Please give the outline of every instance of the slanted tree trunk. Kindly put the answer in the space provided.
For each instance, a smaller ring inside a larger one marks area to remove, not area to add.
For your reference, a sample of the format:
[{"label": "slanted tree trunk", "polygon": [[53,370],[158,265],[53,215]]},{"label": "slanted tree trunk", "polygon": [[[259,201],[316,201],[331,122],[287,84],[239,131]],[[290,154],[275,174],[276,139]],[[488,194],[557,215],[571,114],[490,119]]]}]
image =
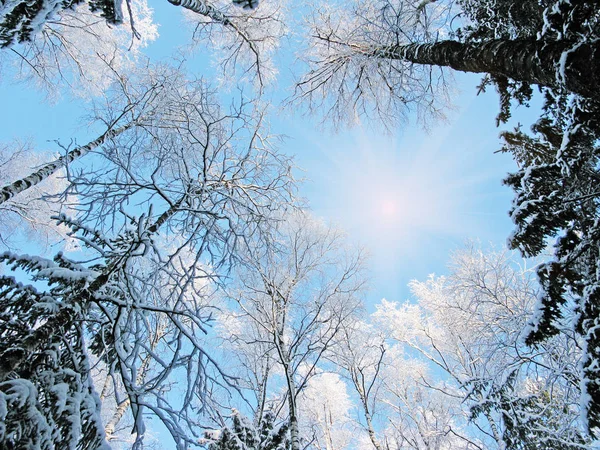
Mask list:
[{"label": "slanted tree trunk", "polygon": [[372,415],[369,409],[367,400],[361,396],[361,400],[363,404],[364,411],[364,415],[366,422],[368,435],[371,442],[376,450],[384,450],[376,435],[372,420]]},{"label": "slanted tree trunk", "polygon": [[0,204],[4,203],[20,193],[38,184],[49,177],[53,174],[73,161],[85,155],[102,144],[108,139],[117,136],[135,125],[133,121],[117,129],[110,128],[103,134],[95,140],[83,146],[77,147],[58,159],[41,167],[41,168],[27,176],[8,185],[0,189]]},{"label": "slanted tree trunk", "polygon": [[180,6],[201,15],[205,16],[209,18],[215,22],[228,26],[232,25],[231,21],[228,18],[225,14],[213,6],[201,0],[167,0],[172,4],[176,6]]},{"label": "slanted tree trunk", "polygon": [[110,442],[115,439],[115,431],[117,426],[125,414],[131,402],[130,398],[126,397],[118,406],[110,420],[107,424],[105,428],[106,440]]},{"label": "slanted tree trunk", "polygon": [[[105,432],[107,441],[115,440],[115,430],[131,404],[131,399],[128,395],[118,406],[110,420],[105,427]],[[136,384],[140,385],[145,381],[145,377],[149,367],[150,355],[147,355],[143,360],[136,378]],[[151,349],[154,350],[159,340],[163,336],[158,333],[152,341]]]},{"label": "slanted tree trunk", "polygon": [[[118,425],[127,411],[131,404],[131,397],[127,396],[122,402],[117,405],[117,408],[105,428],[105,431],[107,442],[116,439],[115,432]],[[135,384],[140,385],[145,382],[147,371],[148,373],[151,357],[148,353],[144,358],[139,368]],[[156,332],[152,338],[150,346],[150,350],[154,351],[159,342],[163,339],[166,326],[159,321],[156,327]],[[109,378],[107,375],[107,381]]]},{"label": "slanted tree trunk", "polygon": [[[210,19],[214,22],[230,28],[235,31],[242,41],[246,44],[257,59],[256,63],[259,64],[259,56],[260,52],[256,43],[238,23],[213,5],[207,3],[203,0],[167,0],[172,4],[176,6],[180,6]],[[254,9],[258,4],[258,0],[233,0],[234,3],[244,7],[244,9]],[[262,78],[259,68],[258,73],[258,79],[262,82]]]},{"label": "slanted tree trunk", "polygon": [[500,39],[477,43],[463,43],[455,41],[441,41],[436,43],[395,45],[361,50],[363,54],[380,58],[402,60],[418,64],[448,67],[462,72],[485,73],[504,76],[516,80],[551,87],[562,87],[571,92],[587,97],[595,97],[599,95],[600,85],[600,42],[586,42],[527,40],[504,40]]},{"label": "slanted tree trunk", "polygon": [[[366,423],[367,432],[370,440],[376,450],[383,450],[383,445],[378,441],[372,419],[372,414],[369,407],[368,389],[365,389],[364,382],[364,377],[361,370],[352,368],[349,372],[350,372],[351,379],[358,394],[363,407],[363,412]],[[383,351],[377,368],[376,375],[379,373],[379,367],[383,358]]]}]

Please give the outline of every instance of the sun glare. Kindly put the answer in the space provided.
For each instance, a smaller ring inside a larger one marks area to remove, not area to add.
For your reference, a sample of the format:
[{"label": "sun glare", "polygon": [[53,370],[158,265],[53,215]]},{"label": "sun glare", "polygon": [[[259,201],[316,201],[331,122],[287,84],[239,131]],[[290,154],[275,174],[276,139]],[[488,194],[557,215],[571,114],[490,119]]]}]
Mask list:
[{"label": "sun glare", "polygon": [[454,235],[467,230],[469,218],[463,215],[468,206],[463,199],[473,197],[468,194],[474,191],[473,181],[460,176],[463,172],[454,155],[449,155],[434,145],[411,146],[406,143],[398,143],[382,138],[377,140],[354,142],[354,150],[350,155],[347,147],[332,162],[334,177],[329,179],[330,204],[342,227],[355,234],[367,245],[381,247],[382,251],[391,252],[420,245],[420,241],[428,236]]},{"label": "sun glare", "polygon": [[396,201],[389,199],[383,199],[379,206],[380,211],[383,218],[390,219],[394,218],[398,211],[398,206]]}]

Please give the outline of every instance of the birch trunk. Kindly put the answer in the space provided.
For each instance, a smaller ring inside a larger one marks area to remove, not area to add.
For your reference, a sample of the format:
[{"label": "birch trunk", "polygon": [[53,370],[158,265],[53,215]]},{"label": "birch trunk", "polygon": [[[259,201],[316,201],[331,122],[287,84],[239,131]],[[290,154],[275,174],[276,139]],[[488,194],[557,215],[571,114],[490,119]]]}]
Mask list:
[{"label": "birch trunk", "polygon": [[376,435],[372,421],[372,416],[370,412],[366,401],[363,400],[364,414],[367,426],[367,431],[371,442],[376,450],[382,450],[382,446],[378,439],[377,439]]},{"label": "birch trunk", "polygon": [[223,13],[213,6],[208,4],[201,0],[167,0],[172,4],[176,6],[180,6],[196,13],[202,15],[211,19],[215,22],[228,26],[232,25],[231,21],[226,17]]},{"label": "birch trunk", "polygon": [[479,73],[487,73],[505,76],[515,80],[551,87],[562,87],[571,92],[588,97],[598,96],[600,85],[600,41],[592,42],[585,42],[526,40],[492,40],[481,43],[462,43],[454,41],[443,41],[435,43],[396,45],[361,51],[365,55],[388,59],[403,60],[417,64],[443,66],[464,72]]},{"label": "birch trunk", "polygon": [[[125,414],[131,403],[131,399],[129,396],[118,404],[117,408],[110,420],[105,427],[105,432],[107,441],[115,440],[115,431],[117,426]],[[141,384],[144,382],[146,373],[147,372],[150,360],[150,356],[146,356],[142,362],[136,380],[136,384]],[[154,339],[150,348],[153,350],[156,346],[158,339]]]},{"label": "birch trunk", "polygon": [[290,419],[289,417],[290,427],[291,450],[300,450],[300,443],[299,428],[297,412],[296,397],[296,387],[291,376],[289,373],[289,365],[286,365],[285,368],[286,378],[288,382],[288,390],[289,398],[288,402],[290,413]]},{"label": "birch trunk", "polygon": [[[376,450],[382,450],[383,448],[381,444],[377,438],[374,426],[373,427],[372,416],[369,406],[369,400],[366,392],[363,386],[357,373],[357,371],[351,370],[351,378],[358,394],[363,407],[363,411],[366,423],[367,431],[370,440]],[[379,372],[379,369],[376,371]]]},{"label": "birch trunk", "polygon": [[75,148],[63,156],[52,162],[45,165],[35,172],[0,189],[0,204],[4,203],[20,193],[38,184],[49,177],[53,174],[73,161],[85,155],[102,144],[108,139],[117,136],[131,127],[136,123],[132,122],[118,128],[108,130],[95,140],[83,146]]}]

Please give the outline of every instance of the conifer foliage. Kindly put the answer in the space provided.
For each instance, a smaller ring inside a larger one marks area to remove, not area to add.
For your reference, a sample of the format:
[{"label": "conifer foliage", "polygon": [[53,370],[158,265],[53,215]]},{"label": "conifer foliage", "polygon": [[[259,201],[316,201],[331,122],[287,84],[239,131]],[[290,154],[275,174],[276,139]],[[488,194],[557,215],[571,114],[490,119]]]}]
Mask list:
[{"label": "conifer foliage", "polygon": [[[77,5],[84,2],[84,0],[38,0],[33,2],[17,0],[6,0],[0,8],[0,47],[7,47],[12,45],[16,42],[22,42],[31,40],[45,22],[53,18],[58,11],[73,8]],[[114,0],[90,0],[88,4],[91,11],[100,11],[101,15],[108,23],[115,24],[122,23],[123,17],[120,8]]]},{"label": "conifer foliage", "polygon": [[[19,268],[29,273],[39,282],[48,283],[49,289],[41,289],[17,282],[14,277],[4,275],[0,276],[0,327],[2,339],[0,346],[0,417],[4,425],[0,431],[0,443],[5,448],[101,448],[105,446],[103,426],[99,416],[100,401],[93,388],[85,340],[85,318],[92,307],[93,302],[109,281],[106,268],[99,265],[89,268],[79,265],[59,253],[54,260],[4,253],[0,258],[15,269]],[[93,236],[90,242],[102,243],[98,236]]]},{"label": "conifer foliage", "polygon": [[208,450],[288,450],[290,447],[290,442],[288,425],[285,423],[277,425],[276,415],[271,411],[265,412],[257,428],[244,416],[239,411],[233,410],[231,418],[231,425],[218,430],[206,433],[205,443],[207,446]]},{"label": "conifer foliage", "polygon": [[[37,0],[33,1],[21,0],[5,0],[0,7],[0,47],[7,47],[20,43],[32,40],[46,22],[57,19],[57,15],[61,10],[74,9],[77,5],[86,4],[91,12],[96,13],[110,25],[118,25],[124,22],[123,5],[120,0]],[[175,5],[180,5],[190,10],[206,16],[218,23],[229,20],[211,2],[199,1],[186,1],[168,0]],[[258,5],[258,0],[233,0],[233,4],[237,5],[245,9],[255,9]],[[131,4],[126,1],[126,6],[131,14]],[[135,17],[130,17],[133,24]]]},{"label": "conifer foliage", "polygon": [[[514,189],[515,197],[510,213],[516,227],[509,240],[510,247],[521,251],[526,256],[539,256],[550,243],[554,246],[554,258],[538,267],[538,276],[543,292],[530,327],[527,342],[532,346],[559,333],[557,323],[574,309],[578,315],[573,328],[584,340],[581,381],[582,391],[582,407],[587,413],[588,423],[592,434],[596,434],[600,423],[600,372],[596,366],[600,356],[600,335],[596,329],[600,319],[600,300],[599,281],[600,255],[598,248],[600,233],[598,190],[600,149],[598,145],[600,134],[600,91],[588,96],[569,95],[564,89],[545,87],[543,91],[545,96],[544,114],[533,127],[531,136],[520,129],[502,134],[504,140],[503,151],[511,154],[521,168],[506,178],[505,183]],[[584,42],[597,42],[600,30],[600,16],[598,8],[588,2],[558,2],[551,3],[533,22],[544,23],[538,33],[542,40],[560,39]],[[528,86],[496,79],[502,99],[501,121],[508,117],[511,100],[524,101],[529,97],[521,95]]]}]

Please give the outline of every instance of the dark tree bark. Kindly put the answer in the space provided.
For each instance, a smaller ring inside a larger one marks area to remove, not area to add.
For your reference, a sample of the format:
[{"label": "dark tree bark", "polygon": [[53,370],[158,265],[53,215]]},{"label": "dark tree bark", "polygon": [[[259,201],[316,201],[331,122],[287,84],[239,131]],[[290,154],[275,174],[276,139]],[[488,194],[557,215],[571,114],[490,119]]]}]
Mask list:
[{"label": "dark tree bark", "polygon": [[600,88],[600,42],[586,42],[527,40],[492,40],[481,43],[463,43],[455,41],[446,41],[424,44],[412,44],[388,46],[363,52],[368,55],[381,58],[403,60],[418,64],[448,67],[462,72],[487,73],[508,77],[520,81],[551,87],[561,87],[571,92],[590,98],[597,96]]}]

